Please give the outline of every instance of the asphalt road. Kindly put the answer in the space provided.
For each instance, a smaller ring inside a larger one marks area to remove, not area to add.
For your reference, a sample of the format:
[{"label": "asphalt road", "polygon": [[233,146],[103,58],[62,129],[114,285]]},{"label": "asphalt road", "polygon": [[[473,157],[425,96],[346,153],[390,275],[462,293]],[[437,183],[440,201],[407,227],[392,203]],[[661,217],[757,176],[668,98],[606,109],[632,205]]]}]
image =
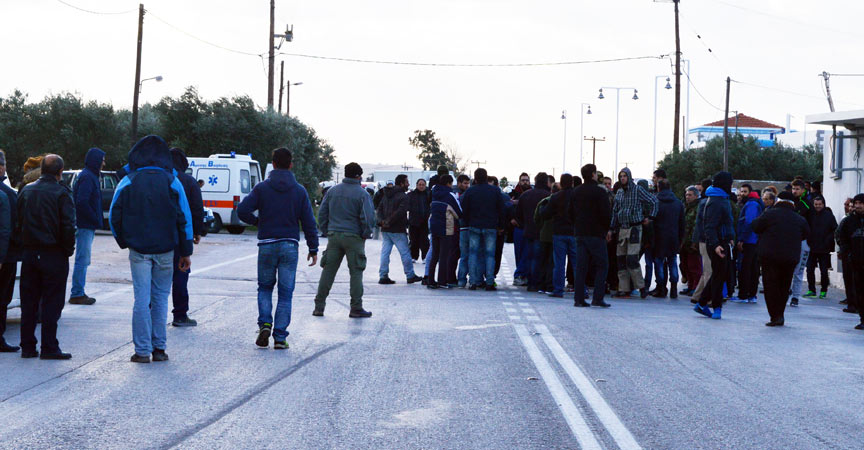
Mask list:
[{"label": "asphalt road", "polygon": [[[199,321],[198,328],[168,329],[168,363],[132,364],[131,289],[127,255],[106,235],[97,235],[87,292],[98,299],[94,306],[67,305],[60,323],[60,346],[75,356],[69,361],[21,360],[18,355],[0,354],[0,448],[296,448],[300,449],[411,448],[711,448],[864,448],[864,332],[852,330],[858,317],[840,312],[842,293],[833,291],[827,300],[802,300],[800,308],[787,310],[786,328],[765,328],[767,316],[761,296],[758,305],[728,305],[720,322],[692,313],[688,300],[612,300],[612,308],[573,309],[571,299],[553,299],[507,286],[493,293],[458,290],[430,291],[419,285],[406,285],[397,256],[390,261],[394,286],[376,285],[380,241],[368,241],[365,306],[375,314],[370,320],[348,319],[347,269],[340,271],[323,319],[311,316],[320,268],[300,266],[287,351],[259,350],[254,344],[257,327],[255,236],[207,236],[193,257],[191,316]],[[512,247],[507,246],[504,273],[508,285],[512,277]],[[13,319],[6,338],[17,343],[18,325]]]}]

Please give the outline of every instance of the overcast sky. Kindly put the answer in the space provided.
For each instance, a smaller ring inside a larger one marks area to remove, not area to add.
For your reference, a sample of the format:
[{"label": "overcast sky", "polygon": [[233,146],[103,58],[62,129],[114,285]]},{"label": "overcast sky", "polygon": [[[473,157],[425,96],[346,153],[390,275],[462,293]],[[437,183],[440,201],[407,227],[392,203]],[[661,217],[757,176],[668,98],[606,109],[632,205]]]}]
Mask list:
[{"label": "overcast sky", "polygon": [[[408,140],[415,129],[430,129],[469,160],[485,161],[490,173],[514,178],[520,172],[561,171],[564,128],[560,110],[567,109],[567,170],[577,173],[580,153],[580,104],[590,103],[593,114],[584,116],[584,135],[607,138],[598,145],[598,168],[613,172],[615,141],[615,92],[606,90],[606,100],[597,100],[598,89],[604,86],[637,87],[640,99],[632,101],[632,91],[621,91],[619,166],[627,162],[638,176],[647,176],[652,164],[655,75],[672,75],[669,58],[568,66],[464,68],[393,66],[285,57],[276,58],[285,61],[286,78],[304,84],[291,89],[291,112],[334,145],[339,162],[406,163],[419,166]],[[520,63],[578,61],[674,54],[673,4],[648,0],[539,0],[535,2],[508,0],[315,0],[276,0],[276,30],[294,24],[294,42],[283,44],[282,51],[322,56],[434,63]],[[859,24],[864,5],[860,0],[761,0],[682,0],[681,33],[683,56],[692,61],[692,82],[705,98],[692,91],[690,128],[722,118],[723,107],[726,76],[750,84],[732,83],[731,109],[783,126],[791,113],[793,129],[801,129],[805,115],[829,111],[817,73],[864,73],[859,44],[864,37]],[[0,0],[0,96],[18,89],[28,92],[34,102],[47,94],[67,91],[124,108],[132,106],[138,2],[129,0],[63,0],[71,4],[98,12],[133,11],[127,14],[99,15],[78,11],[55,0]],[[145,82],[141,103],[178,95],[191,84],[206,98],[249,94],[260,107],[266,107],[266,59],[234,53],[202,43],[160,22],[157,17],[194,36],[231,49],[257,54],[267,52],[269,0],[146,0],[142,77],[164,76],[163,83]],[[674,90],[664,90],[665,79],[659,80],[657,158],[671,148]],[[837,110],[864,109],[864,78],[836,77],[831,80]],[[590,143],[584,144],[584,162],[591,162]],[[682,97],[682,114],[686,113],[686,96]]]}]

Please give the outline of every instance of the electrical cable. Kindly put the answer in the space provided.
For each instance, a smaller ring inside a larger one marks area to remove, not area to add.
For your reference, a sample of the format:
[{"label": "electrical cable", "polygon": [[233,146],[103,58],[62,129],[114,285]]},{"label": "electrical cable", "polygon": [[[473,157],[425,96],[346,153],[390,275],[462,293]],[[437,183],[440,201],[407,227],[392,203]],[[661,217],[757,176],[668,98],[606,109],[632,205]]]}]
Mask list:
[{"label": "electrical cable", "polygon": [[710,106],[719,111],[725,112],[725,109],[717,107],[712,103],[703,95],[692,81],[689,74],[686,70],[682,68],[681,70],[686,76],[690,84],[697,93],[702,100]]},{"label": "electrical cable", "polygon": [[259,57],[266,53],[255,53],[238,50],[222,46],[196,36],[162,19],[154,14],[149,10],[145,10],[149,15],[159,21],[171,28],[191,38],[199,41],[210,46],[230,52],[250,56],[255,56]]},{"label": "electrical cable", "polygon": [[843,30],[806,22],[787,17],[781,16],[774,14],[731,3],[721,0],[711,0],[715,2],[729,7],[772,18],[776,20],[784,21],[808,27],[821,29],[827,31],[840,33],[857,36],[864,36],[864,34]]},{"label": "electrical cable", "polygon": [[593,60],[571,61],[527,63],[444,63],[378,60],[325,56],[295,53],[279,52],[280,55],[303,58],[356,63],[395,65],[434,67],[527,67],[550,66],[579,65],[586,64],[603,63],[665,58],[670,55],[629,57]]},{"label": "electrical cable", "polygon": [[[785,90],[763,85],[732,79],[731,81],[738,84],[746,85],[758,88],[775,91],[791,95],[793,95],[821,100],[826,98],[815,95],[807,94],[798,92]],[[864,106],[855,103],[840,101],[835,100],[836,103],[842,103],[855,106]],[[824,85],[823,87],[823,93],[824,91]],[[826,95],[827,98],[827,92]]]},{"label": "electrical cable", "polygon": [[55,0],[62,4],[77,10],[88,13],[98,15],[119,15],[132,13],[137,11],[138,9],[134,9],[126,11],[112,12],[103,12],[90,10],[83,8],[77,6],[69,3],[63,0]]}]

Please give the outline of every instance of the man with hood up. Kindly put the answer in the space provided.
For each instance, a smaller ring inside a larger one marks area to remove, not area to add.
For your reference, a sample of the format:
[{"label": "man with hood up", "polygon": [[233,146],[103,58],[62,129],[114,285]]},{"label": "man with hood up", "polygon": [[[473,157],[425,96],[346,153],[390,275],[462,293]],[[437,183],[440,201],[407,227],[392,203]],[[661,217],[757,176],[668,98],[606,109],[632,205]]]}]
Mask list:
[{"label": "man with hood up", "polygon": [[[661,178],[657,182],[658,193],[657,197],[659,203],[658,212],[654,226],[654,231],[652,251],[656,276],[657,288],[653,297],[665,298],[667,294],[674,300],[678,297],[678,287],[679,277],[677,257],[682,241],[685,235],[686,226],[684,205],[676,198],[671,189],[671,185],[667,179]],[[670,283],[669,288],[665,287],[668,280]]]},{"label": "man with hood up", "polygon": [[[318,232],[310,200],[304,187],[297,182],[293,172],[292,153],[286,148],[278,148],[272,152],[273,168],[266,181],[257,184],[249,195],[238,206],[238,215],[242,221],[258,227],[258,319],[259,333],[255,344],[262,348],[268,348],[271,331],[274,338],[274,349],[287,349],[288,326],[291,319],[292,297],[295,286],[296,272],[298,260],[299,234],[301,225],[309,250],[306,261],[311,260],[310,266],[317,264]],[[277,281],[279,285],[275,321],[273,317],[272,294]]]},{"label": "man with hood up", "polygon": [[[170,152],[177,178],[182,185],[189,204],[192,221],[193,239],[194,244],[198,244],[202,236],[206,235],[203,222],[204,218],[203,200],[200,187],[194,177],[186,173],[189,164],[186,156],[182,149],[172,148]],[[172,292],[173,314],[172,326],[179,327],[190,327],[198,325],[196,321],[188,317],[189,304],[188,281],[191,270],[184,271],[179,269],[180,249],[174,251]]]},{"label": "man with hood up", "polygon": [[174,167],[167,143],[160,136],[150,135],[138,141],[128,153],[128,174],[117,186],[109,213],[111,230],[120,248],[129,248],[129,257],[133,284],[134,300],[132,328],[135,352],[130,361],[137,363],[150,363],[152,353],[153,361],[167,361],[166,347],[167,341],[167,303],[172,280],[175,248],[180,254],[178,268],[186,272],[191,264],[194,237],[191,212],[182,184],[174,174]]},{"label": "man with hood up", "polygon": [[[712,273],[707,285],[694,309],[698,313],[714,319],[721,319],[723,299],[723,286],[727,281],[730,268],[731,244],[735,238],[732,209],[729,199],[733,180],[730,172],[721,171],[716,174],[711,187],[706,190],[707,199],[701,211],[702,232],[710,258]],[[708,306],[709,301],[714,309],[713,313]]]},{"label": "man with hood up", "polygon": [[[629,298],[632,289],[639,289],[642,298],[647,298],[647,291],[639,262],[639,254],[642,243],[642,226],[649,224],[657,214],[658,206],[656,198],[634,181],[630,169],[626,167],[619,172],[618,176],[621,187],[616,194],[612,214],[610,230],[607,234],[607,241],[611,240],[616,229],[618,234],[616,253],[618,271],[619,289],[615,296],[619,298]],[[644,211],[648,211],[647,217]]]},{"label": "man with hood up", "polygon": [[73,186],[73,197],[75,205],[77,227],[76,234],[76,249],[72,279],[72,285],[69,303],[83,305],[91,305],[95,303],[95,299],[85,294],[86,274],[90,261],[92,244],[95,236],[95,230],[103,228],[102,199],[100,184],[101,171],[104,166],[105,152],[98,148],[90,148],[85,157],[85,166],[78,175]]}]

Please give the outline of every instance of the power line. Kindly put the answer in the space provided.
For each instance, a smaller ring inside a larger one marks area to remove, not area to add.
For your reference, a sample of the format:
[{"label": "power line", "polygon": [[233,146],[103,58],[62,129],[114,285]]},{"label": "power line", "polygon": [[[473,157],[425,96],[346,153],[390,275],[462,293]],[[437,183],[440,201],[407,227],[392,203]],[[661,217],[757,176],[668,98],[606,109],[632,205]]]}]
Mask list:
[{"label": "power line", "polygon": [[[746,82],[738,80],[732,79],[735,83],[768,90],[776,91],[782,93],[815,99],[822,100],[826,98],[815,95],[781,89],[769,86],[761,85],[753,83]],[[837,103],[844,103],[849,105],[858,106],[862,106],[855,103],[841,101],[837,101]],[[822,92],[825,93],[823,85],[822,87]],[[832,73],[831,76],[835,76]]]},{"label": "power line", "polygon": [[79,7],[62,0],[56,0],[60,3],[67,6],[80,11],[92,14],[99,15],[119,15],[132,13],[137,12],[137,8],[132,10],[115,12],[103,12],[90,10]]},{"label": "power line", "polygon": [[715,2],[729,7],[772,18],[776,20],[784,21],[788,22],[813,28],[818,28],[823,30],[858,36],[864,36],[864,34],[843,30],[806,22],[787,17],[781,16],[767,12],[754,9],[720,0],[712,0]]},{"label": "power line", "polygon": [[230,52],[243,55],[260,57],[262,55],[266,53],[255,53],[238,50],[226,47],[206,40],[190,33],[162,19],[154,14],[149,10],[145,10],[149,15],[159,21],[171,28],[193,39],[216,48]]},{"label": "power line", "polygon": [[555,66],[576,65],[628,61],[652,59],[664,59],[670,55],[628,57],[593,60],[548,62],[528,63],[447,63],[425,62],[380,60],[325,56],[294,53],[279,52],[280,55],[303,58],[356,63],[392,65],[447,67],[524,67]]},{"label": "power line", "polygon": [[709,101],[701,92],[692,81],[690,77],[688,72],[684,69],[681,70],[686,76],[690,84],[697,93],[702,99],[703,101],[713,108],[719,111],[725,111],[725,109],[718,107]]}]

